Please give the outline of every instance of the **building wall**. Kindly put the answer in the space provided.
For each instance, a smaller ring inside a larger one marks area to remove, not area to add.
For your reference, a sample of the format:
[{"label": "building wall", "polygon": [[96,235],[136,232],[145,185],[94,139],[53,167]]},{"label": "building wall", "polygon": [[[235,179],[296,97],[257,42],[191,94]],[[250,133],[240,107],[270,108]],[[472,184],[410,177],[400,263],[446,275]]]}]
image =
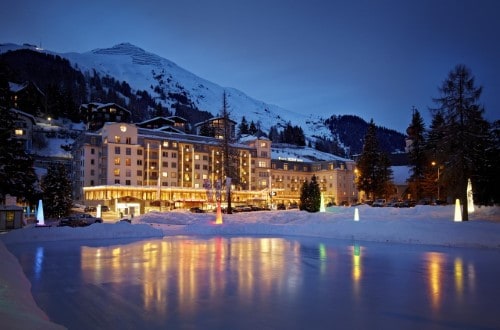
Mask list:
[{"label": "building wall", "polygon": [[[75,196],[87,204],[98,203],[110,205],[119,198],[128,196],[145,201],[144,210],[156,205],[174,207],[202,206],[209,200],[213,200],[214,188],[218,181],[224,186],[223,157],[218,139],[185,134],[170,133],[144,129],[140,132],[134,124],[118,123],[106,123],[100,131],[93,133],[87,132],[76,141],[74,151],[75,179]],[[234,165],[237,169],[237,178],[233,178],[233,201],[237,203],[269,204],[271,191],[275,194],[275,202],[289,203],[299,201],[301,183],[316,175],[327,201],[339,203],[343,201],[351,203],[357,198],[353,178],[354,161],[334,162],[307,162],[271,160],[271,141],[266,138],[256,138],[233,146],[237,151],[234,156]]]}]

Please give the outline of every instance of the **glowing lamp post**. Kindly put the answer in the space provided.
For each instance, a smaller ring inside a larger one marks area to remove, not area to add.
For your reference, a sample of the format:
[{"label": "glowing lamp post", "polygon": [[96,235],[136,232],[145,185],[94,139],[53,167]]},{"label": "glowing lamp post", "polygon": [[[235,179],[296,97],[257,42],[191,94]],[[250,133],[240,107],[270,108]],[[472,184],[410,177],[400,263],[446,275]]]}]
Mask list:
[{"label": "glowing lamp post", "polygon": [[462,213],[460,204],[460,200],[458,199],[457,198],[455,204],[454,221],[457,222],[461,222],[462,220]]},{"label": "glowing lamp post", "polygon": [[432,166],[436,166],[437,164],[437,200],[440,200],[440,170],[440,166],[434,161],[431,162]]},{"label": "glowing lamp post", "polygon": [[215,224],[219,225],[223,223],[221,207],[221,185],[220,181],[218,181],[215,186],[216,186],[216,198],[217,204],[216,219]]}]

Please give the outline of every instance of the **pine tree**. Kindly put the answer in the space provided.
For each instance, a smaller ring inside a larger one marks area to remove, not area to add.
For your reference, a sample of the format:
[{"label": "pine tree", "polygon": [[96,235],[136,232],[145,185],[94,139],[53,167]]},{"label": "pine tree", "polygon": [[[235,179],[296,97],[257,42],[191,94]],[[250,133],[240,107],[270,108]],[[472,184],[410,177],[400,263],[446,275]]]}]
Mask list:
[{"label": "pine tree", "polygon": [[243,116],[241,122],[238,127],[238,135],[240,136],[249,134],[249,128],[248,123],[245,117],[246,116]]},{"label": "pine tree", "polygon": [[311,181],[309,185],[309,191],[310,199],[309,212],[317,212],[320,210],[321,202],[321,192],[320,187],[317,181],[317,178],[314,174],[311,179]]},{"label": "pine tree", "polygon": [[425,169],[428,167],[427,164],[428,163],[425,151],[425,129],[423,119],[417,109],[413,109],[412,121],[407,130],[408,137],[411,141],[411,145],[408,154],[412,173],[409,179],[409,190],[413,199],[419,200],[422,198],[424,193],[423,188],[423,182],[425,178]]},{"label": "pine tree", "polygon": [[44,209],[49,217],[62,217],[68,215],[72,205],[72,189],[66,168],[61,164],[57,164],[49,166],[47,173],[42,179],[41,185],[44,205]]},{"label": "pine tree", "polygon": [[308,212],[317,212],[320,210],[321,202],[321,192],[320,187],[317,181],[317,176],[313,175],[310,182],[306,181],[302,184],[301,188],[300,201],[299,209],[304,210]]},{"label": "pine tree", "polygon": [[256,125],[253,120],[252,120],[249,126],[248,134],[252,135],[256,135],[258,133],[258,129],[257,129]]},{"label": "pine tree", "polygon": [[441,96],[433,101],[439,106],[432,111],[436,113],[441,113],[444,119],[443,134],[442,139],[437,142],[437,150],[443,152],[444,160],[443,180],[451,197],[460,199],[463,206],[462,217],[464,221],[468,220],[468,207],[466,191],[469,177],[474,185],[477,178],[477,170],[482,162],[487,161],[485,149],[488,145],[489,131],[489,125],[483,118],[484,108],[478,103],[482,92],[482,87],[476,87],[474,79],[469,69],[463,65],[457,65],[450,73],[439,89]]},{"label": "pine tree", "polygon": [[7,193],[15,197],[22,201],[29,201],[33,202],[37,194],[35,185],[37,180],[33,165],[33,158],[25,151],[22,143],[13,137],[15,117],[15,113],[0,107],[0,198],[0,202],[4,204]]},{"label": "pine tree", "polygon": [[309,183],[306,179],[301,186],[300,201],[299,209],[302,210],[308,210],[310,203],[309,187]]},{"label": "pine tree", "polygon": [[385,196],[391,193],[392,170],[390,168],[390,163],[387,155],[380,150],[376,134],[376,127],[372,119],[369,125],[365,136],[363,150],[360,157],[357,162],[357,167],[359,174],[357,184],[357,189],[365,191],[368,197],[372,198]]}]

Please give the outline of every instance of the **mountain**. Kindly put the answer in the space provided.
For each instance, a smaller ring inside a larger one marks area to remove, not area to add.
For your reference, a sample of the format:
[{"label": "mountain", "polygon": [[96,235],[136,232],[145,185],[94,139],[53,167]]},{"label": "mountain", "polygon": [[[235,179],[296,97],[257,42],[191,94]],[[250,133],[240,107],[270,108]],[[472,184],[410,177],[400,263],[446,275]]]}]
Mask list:
[{"label": "mountain", "polygon": [[[253,121],[266,135],[272,127],[284,127],[289,123],[300,126],[303,130],[308,144],[316,146],[320,150],[341,155],[355,154],[361,151],[358,144],[353,144],[352,137],[357,141],[364,138],[366,122],[360,118],[361,126],[352,127],[350,132],[339,132],[338,127],[325,119],[313,114],[300,114],[254,99],[237,89],[228,87],[223,87],[200,77],[180,67],[173,62],[128,43],[123,43],[109,48],[97,49],[84,53],[57,53],[44,50],[31,45],[0,44],[1,59],[16,70],[17,84],[27,80],[34,80],[41,89],[57,89],[50,94],[64,94],[75,99],[73,107],[77,107],[82,103],[93,101],[114,102],[123,105],[132,111],[134,120],[139,121],[156,116],[159,110],[185,117],[192,123],[203,120],[219,113],[222,106],[222,95],[225,90],[232,119],[239,123],[244,115],[248,122]],[[391,152],[404,149],[404,135],[392,130],[390,141],[383,149]],[[73,83],[66,81],[64,88],[58,87],[56,81],[44,82],[50,77],[60,80],[69,80],[74,79]],[[62,63],[56,65],[49,65],[46,56]],[[50,74],[32,63],[34,62],[51,69]],[[85,83],[85,92],[81,89]],[[65,108],[72,108],[66,103]],[[55,67],[58,74],[54,74]],[[70,114],[74,117],[78,114]]]}]

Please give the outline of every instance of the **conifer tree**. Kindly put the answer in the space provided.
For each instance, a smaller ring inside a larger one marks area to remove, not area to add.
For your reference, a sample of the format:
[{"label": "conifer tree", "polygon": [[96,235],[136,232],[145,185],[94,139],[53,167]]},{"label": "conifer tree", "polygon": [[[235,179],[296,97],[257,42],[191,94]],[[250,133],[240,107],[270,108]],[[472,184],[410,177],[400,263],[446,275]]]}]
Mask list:
[{"label": "conifer tree", "polygon": [[469,177],[475,185],[477,170],[481,163],[487,161],[485,151],[488,145],[489,131],[489,125],[483,118],[484,110],[479,101],[483,88],[475,86],[475,80],[468,68],[463,65],[457,65],[450,73],[439,89],[441,96],[433,100],[438,108],[431,110],[435,113],[439,113],[444,117],[443,136],[437,143],[437,150],[443,153],[444,163],[443,180],[448,188],[448,192],[453,199],[458,198],[463,206],[462,211],[462,217],[464,221],[468,220],[467,185]]},{"label": "conifer tree", "polygon": [[238,127],[238,135],[240,136],[249,134],[249,130],[248,123],[245,117],[246,116],[243,116],[241,122]]},{"label": "conifer tree", "polygon": [[321,198],[321,191],[315,175],[313,175],[310,182],[306,181],[302,184],[301,188],[300,201],[299,209],[304,210],[308,212],[317,212],[320,210]]},{"label": "conifer tree", "polygon": [[15,113],[0,107],[0,198],[0,202],[4,204],[7,193],[15,197],[22,201],[29,201],[33,202],[36,197],[36,188],[35,184],[37,180],[33,165],[33,159],[25,150],[22,143],[14,137],[15,119]]},{"label": "conifer tree", "polygon": [[408,181],[409,185],[409,190],[413,199],[420,200],[424,194],[424,185],[425,173],[428,163],[425,151],[425,129],[423,119],[418,110],[414,108],[413,110],[412,121],[407,130],[408,137],[411,142],[408,153],[412,173]]},{"label": "conifer tree", "polygon": [[392,176],[392,171],[390,168],[390,163],[387,155],[380,150],[376,134],[376,127],[372,119],[368,127],[364,142],[363,150],[360,157],[357,162],[357,169],[359,170],[359,174],[357,184],[357,189],[365,191],[365,192],[369,198],[384,197],[390,193]]},{"label": "conifer tree", "polygon": [[42,179],[41,186],[43,196],[44,210],[49,217],[54,217],[59,218],[68,215],[72,205],[72,191],[71,182],[69,179],[67,171],[63,164],[55,164],[50,166],[49,167],[47,173]]}]

